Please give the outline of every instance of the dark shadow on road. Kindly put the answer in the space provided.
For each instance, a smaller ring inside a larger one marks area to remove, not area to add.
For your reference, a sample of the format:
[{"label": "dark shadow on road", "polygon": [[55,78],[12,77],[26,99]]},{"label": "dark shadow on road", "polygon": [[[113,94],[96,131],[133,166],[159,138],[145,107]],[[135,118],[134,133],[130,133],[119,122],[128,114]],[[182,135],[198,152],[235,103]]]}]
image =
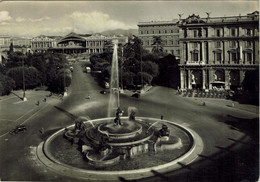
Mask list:
[{"label": "dark shadow on road", "polygon": [[184,168],[191,170],[193,169],[191,167],[180,162],[177,162],[178,164]]},{"label": "dark shadow on road", "polygon": [[21,97],[15,93],[13,92],[11,92],[12,94],[16,96],[20,99],[23,100],[23,97]]},{"label": "dark shadow on road", "polygon": [[62,108],[58,107],[59,106],[55,106],[53,107],[67,115],[69,117],[73,119],[79,118],[77,117],[79,116],[74,116],[76,115],[70,113]]},{"label": "dark shadow on road", "polygon": [[225,115],[227,116],[223,118],[225,123],[229,125],[233,128],[240,131],[245,133],[250,136],[254,139],[256,139],[258,138],[259,126],[259,118],[247,119],[237,117],[230,115]]},{"label": "dark shadow on road", "polygon": [[169,180],[169,178],[163,174],[160,173],[154,170],[151,170],[152,173],[156,176],[167,181]]}]

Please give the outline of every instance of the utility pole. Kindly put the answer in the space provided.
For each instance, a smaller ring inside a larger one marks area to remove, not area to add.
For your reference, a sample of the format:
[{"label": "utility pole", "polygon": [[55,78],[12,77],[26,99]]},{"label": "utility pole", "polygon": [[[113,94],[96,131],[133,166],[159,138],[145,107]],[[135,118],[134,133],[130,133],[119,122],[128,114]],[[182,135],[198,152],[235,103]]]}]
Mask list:
[{"label": "utility pole", "polygon": [[25,90],[25,79],[24,66],[24,57],[22,57],[22,65],[23,69],[22,67],[23,82],[23,101],[27,101]]},{"label": "utility pole", "polygon": [[122,48],[122,52],[121,65],[121,69],[120,67],[121,71],[121,90],[123,93],[123,68],[122,70],[123,66],[123,58],[124,60],[123,51],[123,44],[121,48]]},{"label": "utility pole", "polygon": [[140,53],[141,67],[141,92],[143,88],[143,78],[142,65],[142,46],[141,48],[142,43],[141,41],[140,46]]},{"label": "utility pole", "polygon": [[[63,68],[63,79],[64,77],[63,81],[64,91],[64,96],[67,96],[66,81],[65,78],[65,60],[64,62],[63,65],[64,63]],[[63,49],[63,57],[64,55],[64,47]]]}]

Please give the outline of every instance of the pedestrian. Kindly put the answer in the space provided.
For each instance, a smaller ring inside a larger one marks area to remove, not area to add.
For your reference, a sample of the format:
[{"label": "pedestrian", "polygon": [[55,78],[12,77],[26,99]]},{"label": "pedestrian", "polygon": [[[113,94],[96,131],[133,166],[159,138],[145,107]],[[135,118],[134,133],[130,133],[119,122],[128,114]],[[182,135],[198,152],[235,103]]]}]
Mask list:
[{"label": "pedestrian", "polygon": [[40,134],[44,134],[44,128],[41,128],[40,132],[42,133]]},{"label": "pedestrian", "polygon": [[235,105],[233,101],[232,103],[232,107],[235,107]]},{"label": "pedestrian", "polygon": [[88,94],[87,99],[90,99],[90,95],[89,96]]},{"label": "pedestrian", "polygon": [[39,99],[36,104],[38,107],[40,103],[39,101]]},{"label": "pedestrian", "polygon": [[48,99],[44,98],[43,101],[46,102],[46,100]]},{"label": "pedestrian", "polygon": [[161,120],[163,120],[163,115],[161,115]]}]

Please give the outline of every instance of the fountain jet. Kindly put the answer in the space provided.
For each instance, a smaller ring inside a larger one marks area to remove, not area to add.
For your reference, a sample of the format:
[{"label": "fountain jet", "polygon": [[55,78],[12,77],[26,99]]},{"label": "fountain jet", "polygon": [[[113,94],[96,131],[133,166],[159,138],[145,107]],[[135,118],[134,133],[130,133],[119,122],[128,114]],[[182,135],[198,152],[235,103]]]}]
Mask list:
[{"label": "fountain jet", "polygon": [[110,81],[110,94],[108,110],[108,117],[110,117],[114,116],[115,110],[120,107],[119,92],[119,84],[118,67],[118,56],[117,49],[118,47],[117,42],[114,41],[113,43],[114,43],[113,55],[112,62],[111,74]]}]

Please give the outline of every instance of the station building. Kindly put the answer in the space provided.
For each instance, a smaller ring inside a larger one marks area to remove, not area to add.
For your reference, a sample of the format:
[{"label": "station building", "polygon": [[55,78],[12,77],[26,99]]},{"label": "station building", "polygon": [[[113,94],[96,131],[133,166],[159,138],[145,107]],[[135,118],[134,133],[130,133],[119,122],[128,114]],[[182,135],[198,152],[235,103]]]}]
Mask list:
[{"label": "station building", "polygon": [[176,19],[177,20],[167,21],[159,21],[143,22],[139,22],[138,25],[138,37],[142,40],[143,46],[143,48],[151,52],[154,46],[153,44],[154,42],[154,37],[157,36],[161,38],[162,42],[162,47],[164,52],[174,55],[178,58],[179,58],[180,54],[179,37],[179,33],[178,20]]},{"label": "station building", "polygon": [[104,50],[106,43],[107,42],[116,39],[118,40],[118,42],[123,44],[127,43],[128,37],[124,36],[106,36],[99,34],[92,34],[94,35],[88,34],[77,34],[73,32],[61,38],[57,41],[56,45],[48,48],[49,51],[54,52],[69,54],[75,54],[88,53],[86,54],[102,53]]},{"label": "station building", "polygon": [[216,17],[211,17],[201,18],[197,15],[192,15],[185,19],[181,19],[178,23],[180,30],[180,48],[181,52],[180,57],[180,67],[181,89],[190,89],[194,88],[207,89],[222,88],[227,90],[230,89],[236,89],[240,87],[247,71],[259,71],[259,12],[257,11],[244,16]]},{"label": "station building", "polygon": [[34,53],[41,52],[46,52],[49,48],[56,47],[57,43],[57,41],[58,41],[60,37],[53,36],[49,36],[41,35],[36,37],[35,37],[31,39],[31,49]]}]

